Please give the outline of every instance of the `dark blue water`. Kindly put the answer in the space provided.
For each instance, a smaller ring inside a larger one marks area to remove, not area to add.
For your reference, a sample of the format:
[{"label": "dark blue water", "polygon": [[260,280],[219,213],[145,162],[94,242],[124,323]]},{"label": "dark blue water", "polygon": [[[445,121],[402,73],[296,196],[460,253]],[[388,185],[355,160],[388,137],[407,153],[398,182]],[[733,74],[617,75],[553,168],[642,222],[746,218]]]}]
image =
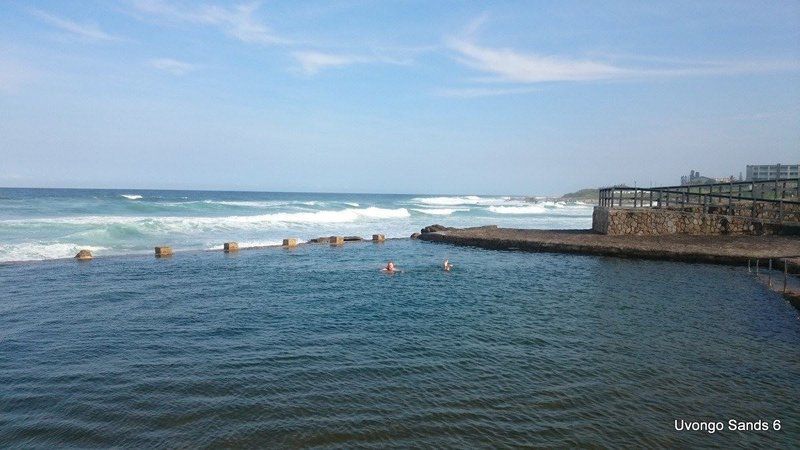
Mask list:
[{"label": "dark blue water", "polygon": [[[564,255],[488,251],[405,240],[384,243],[244,251],[230,257],[218,252],[183,253],[161,261],[150,257],[108,257],[89,262],[57,261],[0,265],[0,447],[109,446],[132,447],[444,447],[589,446],[618,447],[747,446],[792,447],[800,440],[800,322],[797,310],[758,283],[741,268]],[[675,431],[674,421],[781,420],[780,432]],[[406,272],[390,276],[378,270],[390,257]],[[457,266],[451,274],[439,270],[446,256]]]}]

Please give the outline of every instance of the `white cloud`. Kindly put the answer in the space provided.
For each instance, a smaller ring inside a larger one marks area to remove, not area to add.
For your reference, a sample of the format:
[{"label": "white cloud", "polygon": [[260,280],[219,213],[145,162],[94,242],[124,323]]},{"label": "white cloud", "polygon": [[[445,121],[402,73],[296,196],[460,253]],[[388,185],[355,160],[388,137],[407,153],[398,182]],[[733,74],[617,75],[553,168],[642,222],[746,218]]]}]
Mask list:
[{"label": "white cloud", "polygon": [[169,58],[156,58],[148,61],[148,63],[151,67],[168,72],[174,75],[179,76],[184,75],[197,69],[199,67],[193,64]]},{"label": "white cloud", "polygon": [[89,23],[80,23],[70,20],[58,17],[40,10],[32,9],[31,13],[52,26],[75,36],[85,39],[95,41],[118,41],[123,39],[108,33],[102,30],[98,25]]},{"label": "white cloud", "polygon": [[476,87],[468,88],[450,88],[440,89],[434,92],[434,94],[441,97],[464,98],[470,98],[494,96],[531,93],[539,91],[540,89],[536,87],[526,86],[521,87],[499,88]]},{"label": "white cloud", "polygon": [[258,3],[241,4],[229,7],[214,5],[178,5],[160,0],[134,0],[133,5],[137,12],[173,21],[215,27],[227,35],[243,42],[270,45],[291,43],[290,41],[277,35],[268,27],[259,21],[254,15],[259,6]]},{"label": "white cloud", "polygon": [[509,49],[496,49],[480,46],[465,40],[450,40],[449,46],[458,53],[457,59],[464,64],[481,71],[494,75],[498,81],[525,83],[534,83],[550,81],[580,81],[619,78],[634,75],[628,70],[605,63],[587,60],[572,59],[561,57],[519,53]]},{"label": "white cloud", "polygon": [[[800,61],[793,60],[763,61],[682,61],[648,57],[629,57],[629,61],[650,61],[650,66],[624,66],[612,61],[573,58],[562,56],[551,56],[534,53],[525,53],[503,48],[498,49],[478,45],[467,39],[451,39],[448,43],[450,49],[456,52],[455,60],[477,70],[491,75],[490,81],[526,84],[561,81],[627,80],[660,77],[721,76],[766,73],[800,70]],[[651,64],[658,63],[657,67]]]},{"label": "white cloud", "polygon": [[306,51],[302,52],[294,52],[292,55],[299,64],[301,69],[305,74],[312,75],[318,73],[321,69],[341,67],[366,62],[363,58],[350,55],[342,55],[332,54],[314,51]]},{"label": "white cloud", "polygon": [[357,64],[381,64],[404,65],[411,64],[412,60],[408,59],[398,59],[385,56],[359,55],[327,53],[318,51],[299,51],[291,54],[299,64],[301,72],[308,75],[313,75],[324,69],[342,67]]}]

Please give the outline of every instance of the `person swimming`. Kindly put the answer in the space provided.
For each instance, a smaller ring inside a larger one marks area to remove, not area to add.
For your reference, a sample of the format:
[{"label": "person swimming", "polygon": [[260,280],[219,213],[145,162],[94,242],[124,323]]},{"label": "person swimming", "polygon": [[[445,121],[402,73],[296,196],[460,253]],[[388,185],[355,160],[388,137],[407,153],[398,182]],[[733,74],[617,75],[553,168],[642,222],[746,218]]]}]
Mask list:
[{"label": "person swimming", "polygon": [[444,270],[448,272],[452,270],[454,266],[450,263],[448,259],[445,259],[443,265]]},{"label": "person swimming", "polygon": [[393,261],[389,261],[386,266],[386,267],[381,270],[389,273],[393,273],[400,272],[395,266],[394,262]]}]

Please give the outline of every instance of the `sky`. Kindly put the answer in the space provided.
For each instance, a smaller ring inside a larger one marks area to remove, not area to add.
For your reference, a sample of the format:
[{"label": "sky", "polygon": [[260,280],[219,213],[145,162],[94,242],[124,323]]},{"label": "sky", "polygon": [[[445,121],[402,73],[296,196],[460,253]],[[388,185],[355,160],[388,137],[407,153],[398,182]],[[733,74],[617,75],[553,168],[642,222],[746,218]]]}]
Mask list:
[{"label": "sky", "polygon": [[708,176],[739,175],[747,164],[800,163],[800,1],[689,1],[651,2],[332,0],[319,1],[195,2],[171,0],[73,1],[0,1],[0,186],[253,190],[268,191],[548,195],[619,183],[642,186],[675,184],[693,168]]}]

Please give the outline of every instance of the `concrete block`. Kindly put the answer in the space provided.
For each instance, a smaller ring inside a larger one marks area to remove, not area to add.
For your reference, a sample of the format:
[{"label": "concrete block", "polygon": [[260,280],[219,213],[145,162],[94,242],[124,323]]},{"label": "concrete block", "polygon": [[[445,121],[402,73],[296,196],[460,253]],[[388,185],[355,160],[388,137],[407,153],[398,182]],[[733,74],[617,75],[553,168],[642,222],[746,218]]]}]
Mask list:
[{"label": "concrete block", "polygon": [[329,243],[333,246],[340,246],[344,244],[344,237],[342,236],[331,236],[329,239]]},{"label": "concrete block", "polygon": [[375,242],[384,242],[385,240],[385,236],[382,234],[373,234],[372,237],[372,241]]},{"label": "concrete block", "polygon": [[93,257],[91,251],[84,249],[78,252],[75,257],[78,260],[91,260]]},{"label": "concrete block", "polygon": [[227,253],[236,252],[240,249],[237,242],[227,242],[225,243],[224,244],[224,251]]},{"label": "concrete block", "polygon": [[173,252],[171,247],[167,246],[158,246],[160,247],[155,247],[155,256],[158,257],[165,257],[172,256]]},{"label": "concrete block", "polygon": [[295,247],[297,244],[297,239],[295,238],[285,238],[287,239],[283,239],[283,244],[281,244],[285,247]]}]

